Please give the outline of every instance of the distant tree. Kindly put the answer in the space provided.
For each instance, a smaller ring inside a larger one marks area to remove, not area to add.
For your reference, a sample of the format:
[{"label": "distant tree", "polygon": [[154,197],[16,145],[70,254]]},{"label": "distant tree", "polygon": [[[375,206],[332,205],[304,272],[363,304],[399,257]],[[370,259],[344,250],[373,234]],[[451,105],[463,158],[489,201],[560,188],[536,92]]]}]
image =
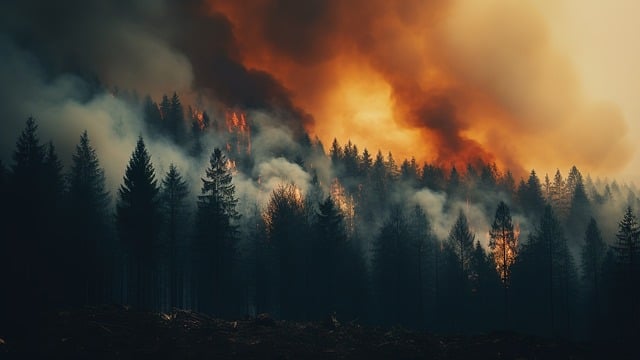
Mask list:
[{"label": "distant tree", "polygon": [[161,192],[161,206],[164,217],[167,241],[168,272],[169,282],[168,286],[169,298],[169,308],[179,307],[179,300],[182,288],[180,280],[184,271],[181,266],[180,258],[181,252],[185,247],[184,238],[186,237],[184,231],[186,224],[185,224],[188,212],[186,201],[189,194],[188,185],[174,164],[170,164],[169,169],[162,181]]},{"label": "distant tree", "polygon": [[165,131],[169,128],[167,123],[171,114],[171,102],[166,94],[165,93],[162,97],[161,101],[158,106],[162,121],[161,128]]},{"label": "distant tree", "polygon": [[602,296],[601,294],[603,286],[603,265],[607,250],[607,246],[603,240],[599,229],[595,219],[592,217],[586,229],[582,251],[582,264],[583,282],[585,286],[586,299],[587,303],[586,309],[587,311],[586,315],[591,336],[600,333],[603,325],[602,320]]},{"label": "distant tree", "polygon": [[498,181],[499,188],[501,188],[507,194],[511,196],[512,197],[514,196],[516,192],[516,188],[515,181],[511,172],[512,171],[507,170],[507,171]]},{"label": "distant tree", "polygon": [[535,170],[532,170],[528,179],[527,182],[521,182],[518,188],[518,198],[521,206],[525,213],[531,216],[535,219],[539,219],[543,212],[545,204],[545,201],[542,195],[541,187],[539,179],[536,174]]},{"label": "distant tree", "polygon": [[589,220],[592,215],[592,210],[591,203],[587,196],[584,184],[581,176],[576,179],[574,186],[573,184],[572,196],[570,200],[567,222],[568,236],[576,243],[580,243],[579,239],[582,237],[579,233],[579,229],[585,229],[588,225]]},{"label": "distant tree", "polygon": [[156,104],[148,94],[143,101],[143,119],[146,124],[148,128],[156,134],[160,133],[162,131],[162,127],[163,121],[161,112],[159,107],[157,103]]},{"label": "distant tree", "polygon": [[198,204],[196,222],[196,263],[198,298],[200,302],[200,309],[207,312],[226,315],[234,312],[232,270],[234,266],[237,239],[238,233],[237,222],[240,216],[237,210],[237,199],[230,166],[226,157],[219,148],[214,148],[209,161],[210,166],[206,170],[201,192],[198,198]]},{"label": "distant tree", "polygon": [[125,171],[123,182],[118,191],[118,202],[116,208],[116,223],[119,236],[121,240],[129,250],[129,294],[134,305],[144,308],[152,308],[154,304],[153,289],[154,276],[153,261],[158,245],[158,230],[160,222],[159,205],[159,189],[150,156],[146,148],[143,138],[139,137],[136,146]]},{"label": "distant tree", "polygon": [[371,156],[371,155],[366,148],[365,148],[360,159],[360,162],[359,167],[361,176],[367,177],[369,174],[373,164],[373,160]]},{"label": "distant tree", "polygon": [[346,176],[354,177],[358,175],[358,150],[356,145],[355,145],[349,140],[345,146],[343,152],[343,162]]},{"label": "distant tree", "polygon": [[460,193],[461,189],[461,181],[459,173],[454,165],[451,169],[449,176],[447,180],[446,192],[452,199],[463,195]]},{"label": "distant tree", "polygon": [[503,286],[504,294],[504,319],[505,325],[508,324],[509,314],[509,301],[508,292],[511,279],[511,268],[515,262],[517,256],[518,246],[517,239],[509,208],[502,200],[498,205],[490,232],[490,239],[489,246],[493,253],[493,258],[498,273]]},{"label": "distant tree", "polygon": [[186,126],[184,116],[184,110],[179,97],[174,91],[170,101],[170,104],[165,122],[169,134],[176,144],[181,144],[185,141],[186,137]]},{"label": "distant tree", "polygon": [[340,166],[343,158],[343,151],[336,138],[334,138],[334,139],[331,146],[329,154],[331,159],[334,166]]},{"label": "distant tree", "polygon": [[387,159],[386,160],[385,165],[387,176],[390,182],[397,180],[397,179],[399,175],[399,169],[397,164],[391,152],[389,151],[387,155]]},{"label": "distant tree", "polygon": [[85,304],[94,304],[106,300],[106,293],[109,287],[109,266],[106,256],[107,243],[110,238],[110,228],[108,224],[110,197],[105,187],[105,176],[104,171],[100,166],[96,152],[90,143],[87,131],[83,131],[72,158],[72,164],[68,175],[69,191],[69,221],[74,221],[74,226],[70,227],[70,241],[71,247],[79,251],[79,255],[71,259],[74,263],[69,275],[75,278],[75,290],[82,290],[81,295],[77,298]]},{"label": "distant tree", "polygon": [[445,184],[446,182],[443,169],[435,165],[429,164],[424,164],[422,171],[422,177],[421,181],[422,185],[432,190],[441,191],[445,189]]},{"label": "distant tree", "polygon": [[400,179],[407,184],[413,186],[417,184],[418,179],[419,175],[419,170],[415,158],[412,158],[411,161],[405,159],[401,165],[400,170]]},{"label": "distant tree", "polygon": [[554,179],[551,185],[550,192],[551,204],[560,220],[564,221],[567,217],[570,204],[569,203],[568,189],[562,175],[558,169],[555,174]]}]

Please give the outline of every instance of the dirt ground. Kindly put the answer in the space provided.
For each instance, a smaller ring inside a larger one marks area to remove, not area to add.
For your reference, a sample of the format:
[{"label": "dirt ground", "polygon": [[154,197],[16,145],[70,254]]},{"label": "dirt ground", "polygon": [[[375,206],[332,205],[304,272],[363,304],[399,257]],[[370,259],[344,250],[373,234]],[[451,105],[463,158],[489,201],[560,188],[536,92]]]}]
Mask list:
[{"label": "dirt ground", "polygon": [[[354,323],[342,323],[329,316],[325,322],[304,322],[278,321],[265,314],[255,317],[235,321],[219,320],[196,312],[178,310],[168,313],[155,313],[137,312],[121,306],[102,306],[52,313],[33,334],[21,336],[0,335],[0,359],[7,355],[12,357],[78,359],[210,359],[227,358],[250,359],[574,359],[601,358],[605,355],[601,348],[584,344],[552,340],[511,333],[495,333],[471,336],[440,336],[423,332],[410,331],[399,327],[389,328],[370,327]],[[628,357],[622,354],[614,358]]]}]

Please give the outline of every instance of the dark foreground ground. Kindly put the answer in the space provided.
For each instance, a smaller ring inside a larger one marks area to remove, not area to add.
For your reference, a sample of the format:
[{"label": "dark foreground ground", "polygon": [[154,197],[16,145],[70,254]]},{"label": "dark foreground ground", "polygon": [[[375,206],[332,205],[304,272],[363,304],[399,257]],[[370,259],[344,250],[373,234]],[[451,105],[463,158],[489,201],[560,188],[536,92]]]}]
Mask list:
[{"label": "dark foreground ground", "polygon": [[472,336],[441,336],[395,328],[387,329],[364,326],[354,323],[339,323],[330,319],[324,322],[304,323],[274,320],[268,316],[235,321],[220,320],[189,311],[176,311],[166,314],[138,312],[117,306],[104,306],[56,313],[49,316],[36,334],[18,336],[5,334],[0,337],[0,358],[111,359],[194,359],[198,358],[299,359],[597,359],[635,358],[606,347],[546,339],[510,333],[494,333]]}]

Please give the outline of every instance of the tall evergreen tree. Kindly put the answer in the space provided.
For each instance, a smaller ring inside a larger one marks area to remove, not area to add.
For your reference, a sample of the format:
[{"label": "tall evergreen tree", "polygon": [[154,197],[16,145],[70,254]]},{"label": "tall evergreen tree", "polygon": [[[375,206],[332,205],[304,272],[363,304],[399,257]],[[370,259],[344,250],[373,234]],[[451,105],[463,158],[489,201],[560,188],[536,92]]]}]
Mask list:
[{"label": "tall evergreen tree", "polygon": [[123,180],[118,192],[118,200],[116,208],[116,223],[119,237],[129,251],[128,274],[129,296],[134,305],[144,308],[152,308],[155,300],[153,295],[154,283],[154,256],[157,252],[158,242],[158,230],[160,222],[159,205],[159,189],[150,156],[146,148],[143,138],[139,137],[134,151],[127,166]]},{"label": "tall evergreen tree", "polygon": [[493,253],[493,258],[503,286],[504,294],[504,321],[506,326],[508,324],[509,314],[509,301],[508,292],[511,279],[511,268],[515,262],[518,248],[517,240],[509,208],[502,200],[497,208],[490,232],[490,239],[489,246]]},{"label": "tall evergreen tree", "polygon": [[278,313],[284,318],[301,319],[308,317],[308,291],[310,285],[307,280],[309,275],[308,260],[309,243],[306,241],[309,237],[307,218],[304,207],[304,200],[299,189],[293,184],[286,184],[276,188],[272,193],[264,213],[265,226],[268,240],[273,248],[276,267],[276,272],[274,282],[279,305]]},{"label": "tall evergreen tree", "polygon": [[616,235],[616,241],[612,247],[613,252],[617,261],[617,277],[616,282],[619,287],[619,298],[623,303],[617,305],[626,309],[623,315],[625,319],[620,322],[627,336],[639,331],[638,318],[638,307],[639,292],[637,282],[639,277],[640,249],[640,227],[636,216],[629,205],[626,210],[624,215],[618,226],[618,231]]},{"label": "tall evergreen tree", "polygon": [[471,256],[474,246],[475,235],[470,231],[467,218],[461,209],[460,211],[458,217],[449,234],[448,241],[448,245],[451,247],[458,258],[458,263],[461,276],[465,276],[470,269],[471,263]]},{"label": "tall evergreen tree", "polygon": [[163,124],[162,115],[160,109],[157,103],[156,104],[148,94],[143,101],[143,119],[145,122],[147,127],[156,134],[160,133],[162,130],[162,122]]},{"label": "tall evergreen tree", "polygon": [[82,291],[78,299],[81,303],[92,304],[106,300],[105,296],[109,285],[109,264],[105,256],[108,244],[110,228],[107,221],[110,200],[108,192],[105,188],[105,176],[104,171],[100,166],[95,149],[91,146],[87,131],[84,131],[72,157],[71,169],[68,175],[69,191],[69,221],[74,221],[74,226],[70,227],[70,243],[72,248],[79,251],[79,255],[72,268],[69,275],[74,278],[75,288]]},{"label": "tall evergreen tree", "polygon": [[167,245],[166,247],[167,263],[169,302],[169,308],[180,306],[179,300],[183,289],[180,279],[183,278],[184,270],[181,262],[185,246],[184,239],[187,237],[184,231],[188,210],[186,204],[186,199],[189,194],[188,185],[179,172],[174,164],[170,164],[169,170],[162,180],[161,195],[161,202],[165,223]]},{"label": "tall evergreen tree", "polygon": [[186,125],[184,117],[184,110],[179,97],[175,91],[171,98],[167,116],[165,120],[166,125],[169,136],[173,139],[176,144],[182,144],[186,139]]},{"label": "tall evergreen tree", "polygon": [[595,219],[591,218],[586,230],[582,250],[582,265],[583,283],[585,284],[586,306],[586,316],[588,323],[590,336],[594,336],[600,333],[603,325],[603,312],[601,307],[602,303],[603,275],[603,265],[606,254],[607,247],[603,239]]},{"label": "tall evergreen tree", "polygon": [[415,321],[406,315],[416,310],[413,303],[416,299],[416,293],[412,291],[412,284],[415,278],[416,272],[410,264],[409,255],[410,251],[409,244],[410,239],[409,226],[403,211],[400,207],[394,207],[389,217],[384,223],[374,244],[373,263],[373,276],[379,315],[383,323],[389,325],[399,323],[407,325]]},{"label": "tall evergreen tree", "polygon": [[198,298],[202,310],[207,312],[225,315],[234,312],[234,292],[232,280],[238,231],[237,222],[240,216],[236,208],[238,201],[235,192],[235,187],[230,166],[226,157],[219,148],[215,148],[212,153],[202,183],[201,193],[198,197],[196,224],[196,270],[198,274],[197,284]]},{"label": "tall evergreen tree", "polygon": [[315,312],[320,316],[326,315],[336,310],[341,299],[340,292],[341,288],[340,283],[343,277],[347,275],[341,272],[344,267],[341,256],[346,250],[346,231],[342,215],[331,197],[327,197],[319,206],[316,221],[313,225],[315,238],[311,252],[313,260],[311,264],[314,275],[312,281],[314,288],[317,289],[314,307]]}]

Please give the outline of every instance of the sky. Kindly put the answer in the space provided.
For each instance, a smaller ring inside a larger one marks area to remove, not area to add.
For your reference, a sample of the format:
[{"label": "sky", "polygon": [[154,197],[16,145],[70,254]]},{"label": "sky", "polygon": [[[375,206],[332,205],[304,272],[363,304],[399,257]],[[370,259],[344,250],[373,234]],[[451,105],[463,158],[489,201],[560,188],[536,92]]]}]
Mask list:
[{"label": "sky", "polygon": [[[632,0],[599,1],[595,0],[563,0],[559,1],[537,2],[540,9],[548,20],[554,39],[560,48],[566,49],[579,74],[585,91],[594,98],[613,102],[619,106],[629,127],[629,134],[636,148],[640,134],[640,43],[637,39],[640,34],[640,23],[637,19],[637,14],[640,14],[640,2]],[[637,180],[640,173],[640,155],[636,150],[631,161],[621,172],[621,177],[630,181]]]}]

